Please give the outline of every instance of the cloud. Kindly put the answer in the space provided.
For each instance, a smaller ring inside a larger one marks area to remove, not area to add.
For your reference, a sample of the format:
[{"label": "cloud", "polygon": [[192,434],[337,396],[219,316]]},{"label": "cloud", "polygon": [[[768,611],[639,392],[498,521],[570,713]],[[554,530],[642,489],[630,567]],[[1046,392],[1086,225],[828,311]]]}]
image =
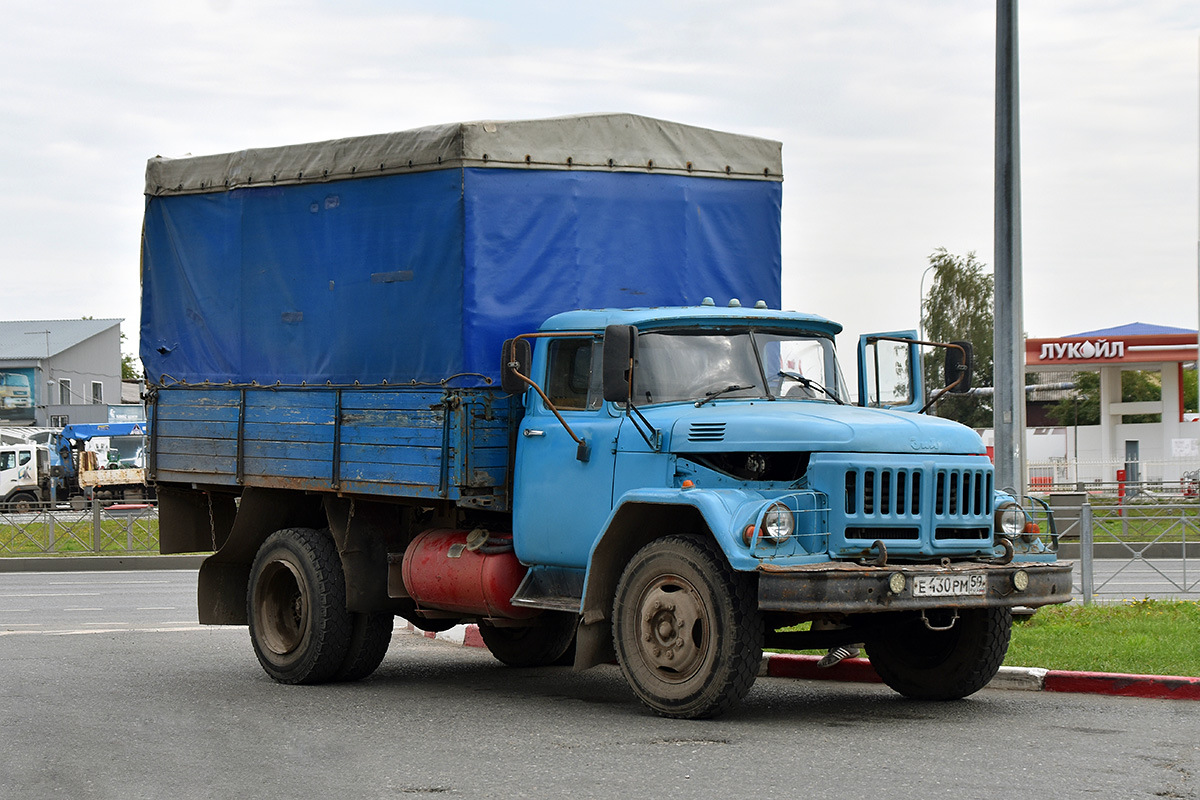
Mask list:
[{"label": "cloud", "polygon": [[[916,326],[919,275],[938,245],[991,262],[994,6],[920,0],[901,4],[858,0],[652,2],[599,4],[461,2],[437,7],[415,2],[196,2],[100,4],[66,0],[53,4],[9,4],[4,11],[8,73],[0,89],[0,157],[0,230],[9,317],[124,316],[126,334],[136,335],[142,175],[147,157],[209,153],[402,129],[457,120],[535,117],[594,111],[627,111],[779,139],[784,143],[785,301],[840,320],[850,336],[871,329]],[[1095,328],[1136,318],[1177,325],[1196,324],[1197,37],[1200,9],[1187,2],[1047,0],[1021,6],[1022,143],[1026,327],[1039,336]]]}]

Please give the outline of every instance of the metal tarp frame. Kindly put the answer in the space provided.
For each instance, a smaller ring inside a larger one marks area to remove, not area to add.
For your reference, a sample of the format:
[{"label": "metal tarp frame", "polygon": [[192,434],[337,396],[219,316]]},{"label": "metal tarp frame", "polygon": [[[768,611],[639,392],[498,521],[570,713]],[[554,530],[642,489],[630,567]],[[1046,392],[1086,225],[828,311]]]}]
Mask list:
[{"label": "metal tarp frame", "polygon": [[437,125],[405,131],[270,148],[249,149],[231,153],[172,159],[158,156],[147,161],[145,195],[152,196],[222,192],[250,186],[290,185],[435,170],[475,167],[655,172],[746,180],[782,181],[781,143],[773,140],[713,130],[631,114],[616,113],[567,116],[539,120],[466,122]]}]

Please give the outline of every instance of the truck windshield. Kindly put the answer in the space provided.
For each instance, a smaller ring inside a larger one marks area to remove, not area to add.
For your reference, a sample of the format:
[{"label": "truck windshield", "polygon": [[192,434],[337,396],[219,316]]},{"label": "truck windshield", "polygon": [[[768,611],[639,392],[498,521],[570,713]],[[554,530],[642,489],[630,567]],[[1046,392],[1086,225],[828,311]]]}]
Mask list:
[{"label": "truck windshield", "polygon": [[718,398],[750,398],[844,402],[848,400],[831,339],[815,335],[791,332],[742,330],[736,331],[698,332],[694,331],[646,332],[639,336],[633,400],[639,405],[682,401],[705,402]]}]

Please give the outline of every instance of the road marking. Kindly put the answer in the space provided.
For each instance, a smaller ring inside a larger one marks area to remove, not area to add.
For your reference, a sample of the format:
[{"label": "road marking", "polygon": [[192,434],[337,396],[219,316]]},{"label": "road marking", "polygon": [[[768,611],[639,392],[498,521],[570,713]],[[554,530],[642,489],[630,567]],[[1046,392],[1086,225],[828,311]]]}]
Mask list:
[{"label": "road marking", "polygon": [[139,607],[135,610],[142,611],[177,610],[176,607]]},{"label": "road marking", "polygon": [[49,629],[31,630],[0,630],[0,637],[22,635],[67,636],[113,633],[160,633],[183,632],[211,632],[224,631],[242,633],[246,632],[246,626],[212,626],[189,623],[176,626],[166,626],[127,628],[66,629],[60,630]]},{"label": "road marking", "polygon": [[84,597],[99,596],[102,594],[98,592],[81,593],[77,592],[69,593],[22,593],[0,594],[0,598],[22,598],[45,597]]},{"label": "road marking", "polygon": [[98,607],[69,607],[64,609],[64,611],[71,612],[93,612],[102,611],[105,609]]},{"label": "road marking", "polygon": [[47,581],[44,585],[53,586],[118,586],[141,585],[165,585],[171,582],[163,580],[145,580],[143,581]]}]

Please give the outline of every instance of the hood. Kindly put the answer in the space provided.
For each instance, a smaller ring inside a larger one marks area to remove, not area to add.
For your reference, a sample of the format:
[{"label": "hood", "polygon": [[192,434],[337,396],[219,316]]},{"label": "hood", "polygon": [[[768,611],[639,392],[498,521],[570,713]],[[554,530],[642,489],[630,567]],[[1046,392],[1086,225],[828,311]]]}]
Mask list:
[{"label": "hood", "polygon": [[[655,424],[670,425],[671,434],[668,446],[672,452],[685,453],[760,451],[856,452],[973,455],[987,453],[982,440],[975,431],[951,420],[903,412],[820,403],[783,401],[713,402],[699,408],[674,406],[657,408],[647,417]],[[658,415],[670,410],[674,421],[669,423]]]}]

